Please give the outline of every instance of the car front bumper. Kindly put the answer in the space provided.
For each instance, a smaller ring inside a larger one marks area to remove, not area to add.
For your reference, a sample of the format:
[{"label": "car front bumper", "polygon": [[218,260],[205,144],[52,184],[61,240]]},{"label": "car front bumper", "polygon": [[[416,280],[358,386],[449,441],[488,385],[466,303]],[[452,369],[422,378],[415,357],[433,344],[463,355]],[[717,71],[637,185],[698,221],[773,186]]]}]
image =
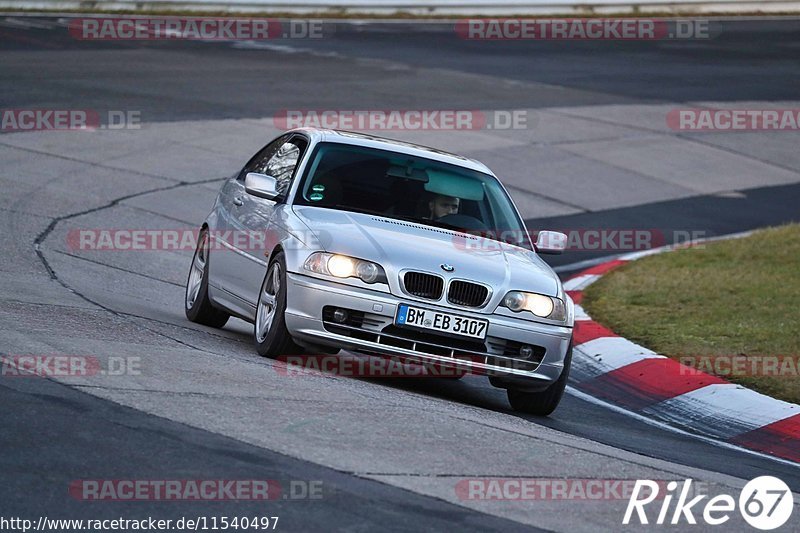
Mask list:
[{"label": "car front bumper", "polygon": [[[456,364],[472,372],[491,375],[493,384],[540,390],[550,385],[561,375],[572,335],[572,328],[545,324],[492,314],[477,313],[466,310],[438,306],[378,291],[369,290],[291,272],[287,276],[287,304],[285,318],[288,331],[297,341],[374,354],[411,357],[435,364]],[[401,340],[395,335],[383,332],[387,327],[393,325],[397,306],[402,303],[489,321],[484,350],[454,349],[446,337],[440,342]],[[346,329],[323,319],[323,308],[328,306],[363,313],[364,319],[363,325]],[[538,356],[531,362],[518,355],[505,354],[504,350],[519,345],[536,346]],[[432,349],[439,353],[428,353]]]}]

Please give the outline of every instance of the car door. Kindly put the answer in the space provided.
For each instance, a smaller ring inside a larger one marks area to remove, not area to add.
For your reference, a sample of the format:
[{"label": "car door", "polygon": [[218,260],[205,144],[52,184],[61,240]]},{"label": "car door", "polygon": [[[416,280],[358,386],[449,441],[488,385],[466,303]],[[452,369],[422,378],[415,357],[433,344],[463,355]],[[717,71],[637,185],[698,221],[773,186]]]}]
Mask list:
[{"label": "car door", "polygon": [[[308,144],[307,140],[300,134],[291,134],[280,137],[266,146],[247,164],[227,188],[224,200],[227,214],[224,224],[225,253],[220,254],[219,266],[222,273],[220,280],[222,288],[234,300],[229,303],[245,317],[254,317],[258,291],[266,271],[266,261],[276,242],[274,232],[270,231],[270,222],[277,206],[283,203],[291,185],[295,172]],[[245,190],[245,177],[250,171],[274,176],[280,196],[273,200],[269,200],[248,194]]]}]

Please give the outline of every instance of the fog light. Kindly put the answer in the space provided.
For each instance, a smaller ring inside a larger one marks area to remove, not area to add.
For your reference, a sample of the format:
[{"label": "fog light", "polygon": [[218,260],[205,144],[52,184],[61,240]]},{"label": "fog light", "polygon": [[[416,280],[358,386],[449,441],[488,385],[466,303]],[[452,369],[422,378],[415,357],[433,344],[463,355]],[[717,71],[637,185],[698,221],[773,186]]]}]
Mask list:
[{"label": "fog light", "polygon": [[342,309],[336,309],[333,314],[333,317],[336,322],[342,323],[346,321],[348,317],[348,314],[346,310]]},{"label": "fog light", "polygon": [[521,357],[527,358],[531,357],[533,354],[533,348],[529,345],[522,345],[520,348],[519,352]]}]

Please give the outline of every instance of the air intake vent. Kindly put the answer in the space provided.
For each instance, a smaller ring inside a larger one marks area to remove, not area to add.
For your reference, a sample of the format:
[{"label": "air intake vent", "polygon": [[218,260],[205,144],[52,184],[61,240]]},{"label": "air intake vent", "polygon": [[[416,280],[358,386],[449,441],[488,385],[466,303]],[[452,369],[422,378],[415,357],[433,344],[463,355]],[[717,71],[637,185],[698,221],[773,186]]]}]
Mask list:
[{"label": "air intake vent", "polygon": [[470,307],[481,307],[485,302],[489,293],[488,288],[482,285],[459,280],[455,280],[451,282],[448,293],[448,301],[453,304]]},{"label": "air intake vent", "polygon": [[457,230],[443,229],[431,226],[424,225],[422,222],[418,223],[412,223],[391,219],[372,217],[372,220],[383,223],[408,227],[449,235],[458,234],[460,238],[475,240],[479,239],[474,235]]},{"label": "air intake vent", "polygon": [[418,272],[406,272],[403,278],[403,282],[406,292],[417,297],[434,300],[440,299],[443,293],[444,281],[441,277],[430,274]]}]

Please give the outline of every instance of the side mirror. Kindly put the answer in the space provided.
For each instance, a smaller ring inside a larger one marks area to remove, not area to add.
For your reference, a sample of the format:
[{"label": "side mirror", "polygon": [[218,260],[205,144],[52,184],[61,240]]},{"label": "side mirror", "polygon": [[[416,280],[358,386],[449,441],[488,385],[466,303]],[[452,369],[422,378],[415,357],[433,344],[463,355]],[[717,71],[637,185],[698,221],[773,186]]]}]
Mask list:
[{"label": "side mirror", "polygon": [[252,172],[246,174],[245,183],[245,192],[254,196],[271,200],[276,198],[279,194],[277,191],[277,179],[268,175]]},{"label": "side mirror", "polygon": [[543,230],[539,232],[535,246],[537,252],[543,254],[561,254],[567,247],[568,238],[566,234],[560,232]]}]

